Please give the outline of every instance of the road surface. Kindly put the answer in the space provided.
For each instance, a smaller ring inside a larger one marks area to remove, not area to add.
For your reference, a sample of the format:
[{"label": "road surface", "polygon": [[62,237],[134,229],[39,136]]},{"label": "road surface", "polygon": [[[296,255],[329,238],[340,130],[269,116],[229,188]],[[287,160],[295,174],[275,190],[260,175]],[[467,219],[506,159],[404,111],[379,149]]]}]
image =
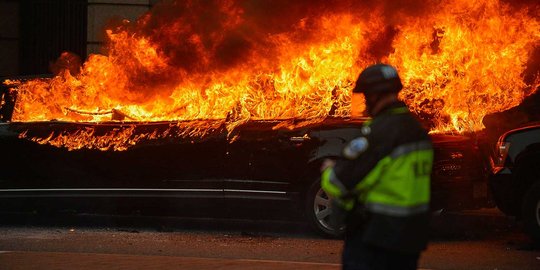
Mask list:
[{"label": "road surface", "polygon": [[[0,227],[0,269],[203,269],[340,269],[341,240],[321,238],[311,232],[302,224],[297,223],[208,220],[166,220],[167,226],[156,226],[164,221],[149,225],[143,221],[129,218],[100,221],[100,217],[85,217],[77,222],[47,222],[38,226],[16,223],[9,223]],[[517,269],[540,269],[540,253],[521,232],[517,223],[490,210],[486,212],[446,215],[435,218],[432,227],[432,241],[427,251],[423,253],[420,263],[421,269],[484,269],[488,270]]]}]

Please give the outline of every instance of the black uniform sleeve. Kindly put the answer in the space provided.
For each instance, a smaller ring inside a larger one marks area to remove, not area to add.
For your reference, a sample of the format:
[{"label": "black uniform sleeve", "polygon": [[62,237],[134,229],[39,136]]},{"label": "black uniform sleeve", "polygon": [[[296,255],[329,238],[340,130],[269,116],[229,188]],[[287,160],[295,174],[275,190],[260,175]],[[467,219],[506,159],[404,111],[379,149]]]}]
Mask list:
[{"label": "black uniform sleeve", "polygon": [[393,142],[391,134],[380,132],[384,131],[384,127],[379,124],[373,123],[370,133],[364,136],[367,141],[367,148],[356,158],[352,159],[344,157],[336,162],[334,169],[334,171],[338,179],[349,189],[353,188],[377,165],[379,161],[390,153],[393,146]]}]

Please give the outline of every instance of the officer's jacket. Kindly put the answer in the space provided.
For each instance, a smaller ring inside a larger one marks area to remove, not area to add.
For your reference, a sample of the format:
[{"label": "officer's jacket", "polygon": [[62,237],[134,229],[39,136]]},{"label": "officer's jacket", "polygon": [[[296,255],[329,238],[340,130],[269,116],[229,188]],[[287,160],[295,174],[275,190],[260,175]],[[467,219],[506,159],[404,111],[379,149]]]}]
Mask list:
[{"label": "officer's jacket", "polygon": [[323,189],[346,209],[352,212],[352,208],[360,206],[366,209],[368,217],[363,227],[363,241],[369,244],[395,250],[407,252],[418,252],[426,247],[429,216],[430,184],[430,178],[433,160],[433,151],[430,137],[421,125],[411,114],[403,103],[397,102],[378,115],[370,122],[366,122],[362,128],[362,135],[348,143],[343,152],[344,159],[338,160],[334,168],[329,168],[324,171],[321,179]]}]

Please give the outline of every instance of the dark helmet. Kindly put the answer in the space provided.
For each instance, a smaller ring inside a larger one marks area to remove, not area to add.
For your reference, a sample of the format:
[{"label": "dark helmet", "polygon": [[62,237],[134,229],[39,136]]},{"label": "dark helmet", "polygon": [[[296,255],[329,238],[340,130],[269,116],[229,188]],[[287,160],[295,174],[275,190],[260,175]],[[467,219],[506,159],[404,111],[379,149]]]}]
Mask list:
[{"label": "dark helmet", "polygon": [[390,65],[382,64],[376,64],[368,67],[362,71],[357,80],[355,88],[354,87],[353,92],[358,93],[372,93],[395,92],[399,92],[403,87],[399,76],[396,69]]}]

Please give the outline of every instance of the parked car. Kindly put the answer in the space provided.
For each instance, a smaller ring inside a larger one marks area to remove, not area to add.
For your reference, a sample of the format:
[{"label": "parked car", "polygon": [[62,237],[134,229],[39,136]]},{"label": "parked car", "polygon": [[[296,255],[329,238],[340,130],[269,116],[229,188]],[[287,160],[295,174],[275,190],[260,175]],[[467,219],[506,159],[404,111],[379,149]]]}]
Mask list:
[{"label": "parked car", "polygon": [[500,136],[491,156],[492,171],[488,182],[496,204],[501,211],[508,215],[517,217],[522,219],[526,230],[534,240],[540,242],[540,122],[533,122],[506,132]]},{"label": "parked car", "polygon": [[[202,123],[196,122],[171,123],[167,122],[153,123],[83,123],[61,122],[0,123],[0,147],[3,153],[0,157],[0,198],[7,200],[20,199],[34,206],[43,205],[39,199],[56,199],[65,200],[60,205],[71,207],[79,200],[87,202],[100,199],[119,199],[117,207],[136,207],[152,205],[147,200],[154,198],[167,199],[158,209],[163,210],[175,206],[168,213],[182,214],[182,203],[172,201],[187,199],[198,202],[191,205],[211,204],[215,207],[242,205],[259,207],[263,201],[287,205],[283,209],[295,208],[303,211],[315,229],[326,234],[334,234],[335,230],[328,225],[329,210],[327,196],[319,187],[319,167],[323,159],[339,157],[345,143],[360,134],[359,127],[363,120],[329,119],[324,122],[294,129],[276,128],[282,121],[251,121],[236,128],[232,140],[224,125],[215,122],[205,123],[216,127],[200,138],[172,138],[152,139],[141,141],[124,151],[82,148],[70,150],[66,148],[36,142],[28,138],[45,138],[52,134],[73,134],[81,130],[95,129],[95,135],[104,134],[112,130],[135,129],[134,135],[168,129],[172,124],[180,129]],[[433,135],[436,159],[433,175],[433,207],[456,209],[471,207],[479,198],[475,190],[482,182],[481,170],[470,140],[464,136]]]},{"label": "parked car", "polygon": [[[334,235],[340,232],[329,225],[330,210],[327,195],[320,189],[319,166],[325,158],[339,158],[345,143],[361,134],[360,128],[365,119],[328,118],[324,121],[310,124],[299,124],[300,120],[254,120],[242,124],[229,131],[224,120],[139,123],[118,121],[91,123],[53,121],[33,122],[10,122],[13,102],[4,102],[0,123],[0,210],[25,208],[25,210],[61,208],[86,212],[141,213],[147,215],[185,215],[205,217],[207,212],[200,209],[218,209],[217,217],[236,217],[245,213],[254,218],[306,218],[315,230],[325,235]],[[480,206],[487,196],[481,163],[472,140],[462,135],[432,135],[435,149],[435,160],[432,185],[432,208],[457,210]],[[139,138],[137,142],[118,138],[127,132],[131,139]],[[75,140],[66,139],[75,134],[88,135]],[[169,134],[151,138],[140,134]],[[202,130],[204,134],[194,135]]]}]

